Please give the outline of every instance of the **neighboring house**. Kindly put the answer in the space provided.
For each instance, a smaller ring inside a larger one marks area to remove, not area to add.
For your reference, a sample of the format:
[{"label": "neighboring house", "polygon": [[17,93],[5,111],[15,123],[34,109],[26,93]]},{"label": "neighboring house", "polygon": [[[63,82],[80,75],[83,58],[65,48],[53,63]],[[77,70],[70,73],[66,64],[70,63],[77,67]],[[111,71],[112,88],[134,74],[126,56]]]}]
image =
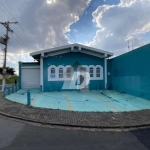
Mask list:
[{"label": "neighboring house", "polygon": [[[19,84],[20,88],[41,88],[41,91],[48,92],[54,91],[69,90],[78,90],[80,86],[84,80],[84,78],[89,78],[90,75],[90,81],[81,88],[87,88],[91,90],[100,90],[107,89],[107,76],[111,74],[107,72],[107,59],[113,55],[113,53],[90,47],[78,44],[71,44],[69,45],[60,47],[34,52],[30,54],[37,62],[25,63],[19,62]],[[84,77],[85,72],[89,72],[89,77],[87,73]]]}]

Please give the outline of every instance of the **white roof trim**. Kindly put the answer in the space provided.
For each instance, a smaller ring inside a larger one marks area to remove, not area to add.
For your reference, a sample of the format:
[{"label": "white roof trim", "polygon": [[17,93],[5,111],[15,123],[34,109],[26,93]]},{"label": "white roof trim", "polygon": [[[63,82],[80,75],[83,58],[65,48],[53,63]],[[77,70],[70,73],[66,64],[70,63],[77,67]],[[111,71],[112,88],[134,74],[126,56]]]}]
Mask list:
[{"label": "white roof trim", "polygon": [[100,53],[105,55],[106,57],[108,55],[113,56],[113,53],[106,51],[94,48],[79,44],[71,44],[69,45],[58,47],[53,48],[39,51],[31,53],[30,52],[30,56],[41,55],[43,57],[45,52],[46,53],[47,53],[59,51],[65,49],[70,48],[70,51],[73,51],[73,47],[77,46],[78,47],[80,48],[77,50],[82,51],[82,48],[93,51],[94,52]]}]

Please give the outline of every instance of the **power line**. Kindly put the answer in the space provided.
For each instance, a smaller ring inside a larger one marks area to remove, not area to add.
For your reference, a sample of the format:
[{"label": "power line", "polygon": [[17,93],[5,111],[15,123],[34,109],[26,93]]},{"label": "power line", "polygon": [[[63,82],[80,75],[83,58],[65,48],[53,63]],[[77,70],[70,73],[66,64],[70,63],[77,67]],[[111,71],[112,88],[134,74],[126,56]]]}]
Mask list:
[{"label": "power line", "polygon": [[[15,38],[15,39],[23,48],[23,45],[28,49],[24,43],[19,37],[16,33],[14,33],[19,40],[18,40]],[[16,37],[14,35],[12,36]]]},{"label": "power line", "polygon": [[6,55],[11,59],[16,59],[14,60],[18,61],[16,58],[10,55]]},{"label": "power line", "polygon": [[11,56],[7,56],[7,60],[11,60],[13,58]]},{"label": "power line", "polygon": [[4,22],[5,20],[1,15],[0,17]]},{"label": "power line", "polygon": [[18,24],[19,26],[25,36],[33,50],[35,50],[31,44],[25,33],[22,28],[19,22]]},{"label": "power line", "polygon": [[[11,55],[7,55],[7,57],[9,57],[11,59],[15,59],[17,61],[19,61],[19,59],[17,60],[16,57],[15,57]],[[16,38],[15,40],[17,41]],[[11,45],[10,42],[9,44]]]},{"label": "power line", "polygon": [[2,91],[3,91],[5,86],[6,80],[6,63],[7,51],[8,41],[9,37],[8,36],[8,32],[13,32],[13,30],[10,30],[12,29],[8,26],[11,24],[15,24],[18,22],[11,22],[7,21],[9,22],[0,22],[0,24],[2,24],[6,29],[6,34],[4,39],[3,37],[3,42],[2,42],[5,46],[4,50],[5,54],[4,52],[4,57],[3,72],[3,78],[2,82],[3,80],[2,85]]},{"label": "power line", "polygon": [[[27,48],[27,45],[25,45],[25,44],[14,31],[13,34],[12,34],[17,43],[19,44],[21,47],[24,48],[24,46],[25,46],[26,49],[29,49]],[[14,36],[15,33],[16,37]],[[16,38],[16,37],[18,37]],[[17,39],[18,38],[18,40]],[[24,45],[24,46],[23,45]]]},{"label": "power line", "polygon": [[10,12],[0,0],[0,3],[8,12],[15,20],[16,21],[17,21]]},{"label": "power line", "polygon": [[0,43],[1,48],[4,48],[2,44]]},{"label": "power line", "polygon": [[[10,12],[3,4],[1,1],[0,3],[8,12],[14,19],[16,21],[17,21]],[[18,38],[19,39],[20,39],[16,34],[15,34]],[[2,18],[1,15],[0,17]],[[4,20],[4,19],[3,18],[3,20]]]},{"label": "power line", "polygon": [[14,56],[8,55],[8,58],[11,60],[16,60],[14,61],[19,62],[19,58],[15,58]]},{"label": "power line", "polygon": [[[33,49],[35,50],[31,44],[25,33],[22,28],[19,22],[18,25],[22,31],[24,35],[28,41],[30,45],[32,48]],[[17,20],[12,14],[5,6],[1,1],[0,4],[5,8],[15,21],[17,21]]]}]

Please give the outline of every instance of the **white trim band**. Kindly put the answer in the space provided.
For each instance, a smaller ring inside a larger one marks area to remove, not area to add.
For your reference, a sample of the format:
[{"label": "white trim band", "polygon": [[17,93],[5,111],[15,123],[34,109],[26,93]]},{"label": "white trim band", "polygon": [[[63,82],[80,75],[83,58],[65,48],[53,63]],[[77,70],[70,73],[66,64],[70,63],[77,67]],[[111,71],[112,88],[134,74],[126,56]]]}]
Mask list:
[{"label": "white trim band", "polygon": [[[70,65],[65,66],[65,67],[61,65],[58,66],[58,67],[54,65],[52,65],[47,68],[48,74],[48,81],[58,81],[71,80],[74,74],[74,70],[72,66]],[[86,72],[90,73],[88,72],[90,72],[89,70],[92,66],[93,70],[93,77],[90,77],[90,80],[103,80],[103,67],[100,65],[95,65],[97,66],[91,65],[90,66],[84,65],[80,65],[82,66],[78,66],[77,71],[78,72],[80,72],[80,67],[81,67],[85,68]],[[67,68],[71,68],[71,77],[69,78],[67,78]],[[63,69],[63,77],[61,78],[60,79],[59,74],[62,74],[62,73],[59,73],[59,69],[61,68]],[[99,77],[97,77],[97,74],[96,69],[99,68],[100,70]]]},{"label": "white trim band", "polygon": [[20,68],[29,69],[37,69],[41,67],[39,66],[23,66]]}]

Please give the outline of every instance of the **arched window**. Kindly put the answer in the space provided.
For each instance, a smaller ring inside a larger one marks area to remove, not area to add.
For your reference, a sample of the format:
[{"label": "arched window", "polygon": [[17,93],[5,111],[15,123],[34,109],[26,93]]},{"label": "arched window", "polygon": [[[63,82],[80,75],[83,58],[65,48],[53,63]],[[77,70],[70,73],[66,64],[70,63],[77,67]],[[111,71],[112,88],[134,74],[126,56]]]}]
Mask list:
[{"label": "arched window", "polygon": [[71,78],[71,68],[67,68],[67,78]]},{"label": "arched window", "polygon": [[91,67],[89,70],[90,74],[90,77],[95,77],[93,75],[94,71],[95,70]]},{"label": "arched window", "polygon": [[59,78],[63,78],[63,68],[59,68]]},{"label": "arched window", "polygon": [[96,68],[96,77],[100,77],[100,68],[98,68],[100,67]]},{"label": "arched window", "polygon": [[51,78],[55,78],[55,72],[56,74],[55,69],[56,68],[51,68],[50,72],[50,76]]}]

